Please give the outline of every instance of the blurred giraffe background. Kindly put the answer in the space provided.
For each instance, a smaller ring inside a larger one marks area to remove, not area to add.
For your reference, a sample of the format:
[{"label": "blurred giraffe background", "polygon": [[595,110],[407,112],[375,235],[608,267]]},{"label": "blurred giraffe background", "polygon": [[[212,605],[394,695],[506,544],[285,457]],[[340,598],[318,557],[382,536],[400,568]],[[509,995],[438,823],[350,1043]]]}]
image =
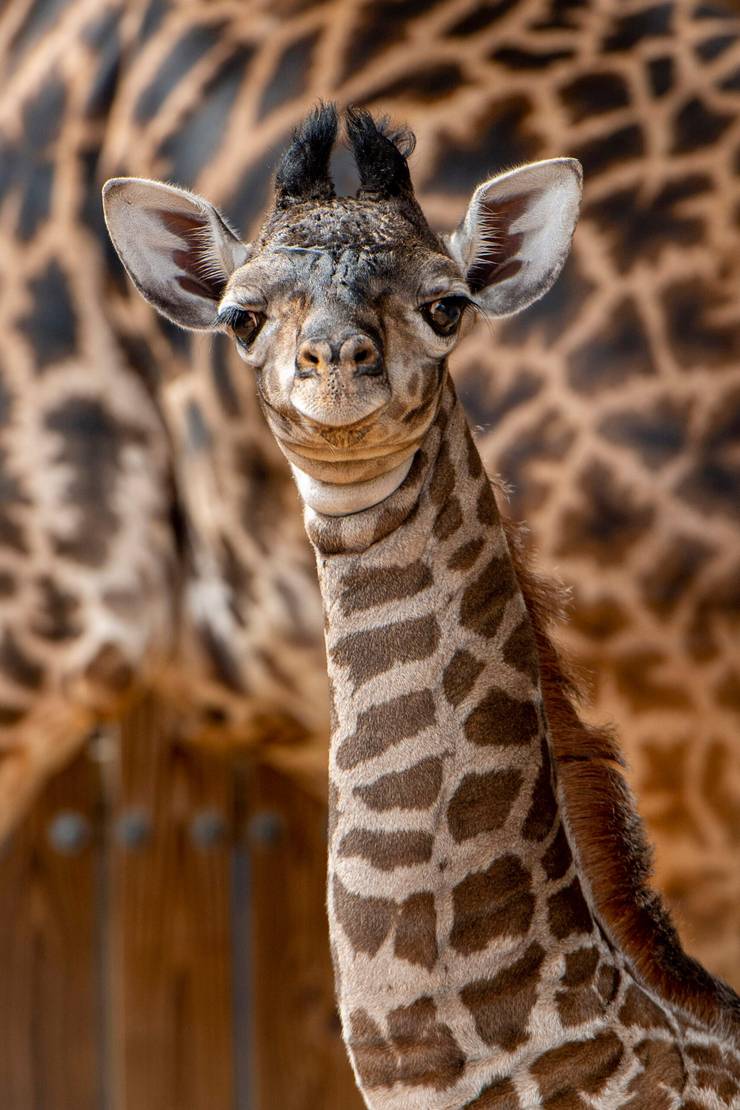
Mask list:
[{"label": "blurred giraffe background", "polygon": [[[716,972],[740,985],[740,739],[738,436],[740,432],[740,14],[731,0],[382,0],[166,2],[162,0],[11,0],[0,15],[0,491],[0,618],[1,826],[25,814],[45,779],[75,753],[96,720],[115,719],[142,688],[154,688],[175,714],[181,734],[224,751],[248,748],[319,797],[325,788],[326,700],[320,613],[313,569],[289,475],[262,426],[250,381],[225,340],[186,335],[153,316],[129,286],[104,234],[98,187],[108,175],[126,174],[167,179],[207,195],[247,238],[267,205],[274,162],[292,129],[319,97],[365,105],[407,122],[419,139],[412,166],[421,203],[438,229],[454,227],[477,180],[521,161],[566,154],[582,159],[586,198],[572,257],[556,287],[538,306],[490,331],[480,324],[456,357],[455,375],[488,465],[509,486],[511,515],[528,521],[541,564],[573,587],[573,606],[561,638],[583,669],[593,718],[613,721],[621,737],[639,804],[656,847],[656,880],[678,919],[688,949]],[[334,167],[339,188],[353,188],[349,157]]]}]

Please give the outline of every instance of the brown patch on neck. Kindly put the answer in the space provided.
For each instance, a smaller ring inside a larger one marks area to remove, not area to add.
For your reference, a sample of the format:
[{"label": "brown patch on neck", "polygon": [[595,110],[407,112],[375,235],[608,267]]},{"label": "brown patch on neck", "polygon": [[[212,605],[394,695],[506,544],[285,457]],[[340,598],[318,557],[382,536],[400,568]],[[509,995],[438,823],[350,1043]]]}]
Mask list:
[{"label": "brown patch on neck", "polygon": [[543,697],[550,726],[553,753],[564,795],[566,813],[593,900],[604,925],[632,963],[643,982],[671,1004],[679,1006],[705,1023],[720,1023],[728,1034],[737,1037],[740,1020],[740,997],[684,951],[676,931],[658,893],[648,886],[652,870],[651,852],[631,794],[622,774],[624,762],[617,742],[609,730],[588,725],[578,715],[579,690],[576,681],[563,662],[547,630],[554,620],[562,616],[564,605],[560,589],[532,571],[528,564],[522,528],[503,518],[513,564],[529,613],[537,644]]}]

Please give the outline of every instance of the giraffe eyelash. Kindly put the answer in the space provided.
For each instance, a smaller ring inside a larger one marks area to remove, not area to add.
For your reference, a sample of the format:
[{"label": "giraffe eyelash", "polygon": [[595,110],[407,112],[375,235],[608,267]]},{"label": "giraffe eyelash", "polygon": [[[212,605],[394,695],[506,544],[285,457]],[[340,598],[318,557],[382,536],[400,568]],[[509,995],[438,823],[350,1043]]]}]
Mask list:
[{"label": "giraffe eyelash", "polygon": [[243,349],[247,349],[260,331],[265,318],[264,313],[258,310],[244,308],[234,305],[226,305],[218,314],[216,318],[216,324],[227,328],[238,344]]},{"label": "giraffe eyelash", "polygon": [[230,329],[235,330],[249,323],[249,318],[256,315],[253,311],[240,308],[234,305],[228,305],[218,312],[216,319],[216,324]]}]

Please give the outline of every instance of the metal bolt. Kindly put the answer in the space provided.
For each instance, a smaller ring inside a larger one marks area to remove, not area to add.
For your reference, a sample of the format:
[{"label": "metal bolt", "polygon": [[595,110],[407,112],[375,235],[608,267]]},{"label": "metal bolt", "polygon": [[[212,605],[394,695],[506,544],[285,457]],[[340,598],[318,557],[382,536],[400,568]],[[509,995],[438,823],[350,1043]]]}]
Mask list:
[{"label": "metal bolt", "polygon": [[282,837],[285,830],[285,821],[279,813],[267,810],[255,814],[251,819],[248,828],[248,837],[253,844],[265,847],[273,847]]},{"label": "metal bolt", "polygon": [[202,850],[212,849],[222,843],[226,835],[226,822],[223,815],[216,809],[208,809],[200,812],[195,815],[190,824],[190,833],[193,843]]},{"label": "metal bolt", "polygon": [[116,756],[119,742],[116,730],[112,727],[99,726],[90,735],[88,739],[88,749],[89,757],[95,762],[101,764],[111,764]]},{"label": "metal bolt", "polygon": [[81,813],[74,811],[63,811],[56,815],[50,823],[48,831],[49,840],[52,846],[57,852],[67,855],[75,855],[80,853],[89,842],[91,838],[91,829],[89,820]]},{"label": "metal bolt", "polygon": [[127,849],[135,850],[144,847],[152,837],[152,820],[148,813],[140,809],[133,809],[123,813],[118,819],[116,826],[116,836],[119,843]]}]

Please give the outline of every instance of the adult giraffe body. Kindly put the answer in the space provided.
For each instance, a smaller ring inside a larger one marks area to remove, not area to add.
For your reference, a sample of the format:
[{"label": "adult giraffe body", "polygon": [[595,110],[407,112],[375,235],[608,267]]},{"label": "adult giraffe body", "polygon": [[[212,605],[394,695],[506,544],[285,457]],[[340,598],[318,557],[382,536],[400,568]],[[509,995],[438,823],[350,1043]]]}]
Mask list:
[{"label": "adult giraffe body", "polygon": [[516,568],[488,479],[447,375],[447,359],[469,304],[492,317],[518,311],[546,292],[562,269],[578,213],[581,169],[569,158],[539,163],[497,177],[476,189],[464,222],[447,242],[432,234],[414,197],[400,136],[378,127],[367,113],[348,112],[348,130],[362,182],[357,198],[336,198],[327,171],[338,122],[328,107],[308,119],[279,164],[275,207],[254,244],[241,244],[209,203],[155,182],[119,178],[105,186],[106,214],[113,242],[138,288],[161,311],[185,327],[228,329],[254,373],[268,421],[296,476],[319,569],[334,712],[330,758],[329,910],[343,1031],[367,1105],[379,1108],[659,1107],[726,1108],[738,1102],[740,999],[685,954],[664,910],[645,885],[646,858],[638,820],[615,764],[618,754],[608,738],[580,724],[527,573]]}]

